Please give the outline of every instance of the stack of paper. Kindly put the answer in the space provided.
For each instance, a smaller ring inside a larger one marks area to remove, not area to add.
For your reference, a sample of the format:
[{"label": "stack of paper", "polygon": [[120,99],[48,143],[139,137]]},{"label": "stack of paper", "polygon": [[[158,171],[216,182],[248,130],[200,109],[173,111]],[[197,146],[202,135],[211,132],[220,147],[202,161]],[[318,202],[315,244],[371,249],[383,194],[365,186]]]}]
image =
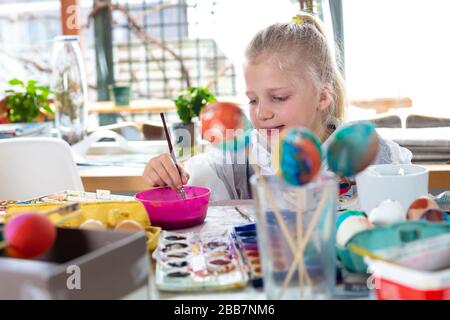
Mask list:
[{"label": "stack of paper", "polygon": [[31,136],[40,135],[48,132],[51,127],[51,122],[30,122],[28,123],[20,123],[4,124],[0,124],[0,139],[18,137]]}]

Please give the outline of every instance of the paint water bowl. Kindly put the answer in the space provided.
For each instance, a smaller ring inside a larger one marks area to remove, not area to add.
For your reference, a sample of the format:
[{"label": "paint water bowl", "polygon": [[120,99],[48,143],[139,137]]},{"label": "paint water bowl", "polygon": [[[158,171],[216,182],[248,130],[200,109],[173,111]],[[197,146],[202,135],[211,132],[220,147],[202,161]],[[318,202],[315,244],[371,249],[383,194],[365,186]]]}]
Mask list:
[{"label": "paint water bowl", "polygon": [[368,213],[374,208],[378,206],[383,200],[389,199],[399,201],[406,210],[415,199],[428,194],[428,189],[429,171],[424,167],[411,164],[385,164],[381,165],[371,165],[367,169],[356,176],[356,182],[358,193],[358,197],[361,211]]},{"label": "paint water bowl", "polygon": [[157,188],[143,191],[136,194],[135,199],[141,202],[144,206],[150,219],[152,225],[158,226],[164,229],[169,230],[189,227],[203,223],[207,214],[208,204],[211,192],[210,188],[195,186],[183,186],[186,193],[186,200],[182,199],[180,194],[168,187]]}]

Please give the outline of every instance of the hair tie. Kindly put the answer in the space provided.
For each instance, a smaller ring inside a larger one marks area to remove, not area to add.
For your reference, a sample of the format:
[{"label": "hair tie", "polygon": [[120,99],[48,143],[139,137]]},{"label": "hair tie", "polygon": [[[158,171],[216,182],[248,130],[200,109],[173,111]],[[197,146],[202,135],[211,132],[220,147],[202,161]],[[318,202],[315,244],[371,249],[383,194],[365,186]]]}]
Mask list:
[{"label": "hair tie", "polygon": [[302,26],[306,23],[305,22],[300,16],[297,15],[293,17],[292,20],[293,22]]}]

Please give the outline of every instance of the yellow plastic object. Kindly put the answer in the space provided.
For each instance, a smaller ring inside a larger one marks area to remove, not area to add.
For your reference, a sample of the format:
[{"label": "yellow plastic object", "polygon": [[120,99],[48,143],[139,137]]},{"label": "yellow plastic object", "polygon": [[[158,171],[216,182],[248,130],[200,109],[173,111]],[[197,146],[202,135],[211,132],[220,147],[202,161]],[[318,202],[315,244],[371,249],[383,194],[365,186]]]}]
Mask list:
[{"label": "yellow plastic object", "polygon": [[[118,201],[116,202],[80,202],[80,208],[81,214],[58,225],[63,228],[77,228],[85,221],[89,219],[93,219],[101,221],[108,229],[114,229],[117,224],[126,219],[134,220],[144,227],[147,237],[147,249],[151,252],[156,248],[161,230],[161,228],[152,226],[145,209],[141,203],[137,201]],[[61,202],[57,203],[27,204],[17,204],[9,206],[6,211],[5,217],[6,223],[12,216],[26,212],[47,212],[69,203],[67,202]],[[55,223],[64,216],[55,212],[48,217]]]}]

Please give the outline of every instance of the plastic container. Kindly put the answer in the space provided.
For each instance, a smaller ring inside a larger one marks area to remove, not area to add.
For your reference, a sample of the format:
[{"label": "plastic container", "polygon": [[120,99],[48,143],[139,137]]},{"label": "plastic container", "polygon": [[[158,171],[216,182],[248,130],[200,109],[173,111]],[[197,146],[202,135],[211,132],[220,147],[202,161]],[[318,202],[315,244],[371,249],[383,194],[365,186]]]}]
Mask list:
[{"label": "plastic container", "polygon": [[352,272],[367,273],[368,267],[361,256],[354,253],[347,248],[352,244],[361,247],[370,251],[374,251],[391,247],[396,247],[412,241],[433,237],[441,234],[450,232],[450,223],[445,222],[441,223],[432,223],[425,221],[407,221],[389,226],[384,228],[379,227],[361,232],[353,236],[349,241],[345,247],[337,246],[337,253],[346,269]]},{"label": "plastic container", "polygon": [[[91,219],[98,220],[102,223],[109,229],[114,229],[117,224],[124,220],[129,219],[139,223],[144,228],[147,239],[147,250],[151,252],[157,247],[160,232],[162,228],[156,227],[151,225],[146,211],[140,202],[134,201],[118,201],[96,202],[80,202],[80,215],[63,223],[58,227],[67,228],[77,228],[85,221]],[[25,204],[16,204],[8,207],[6,213],[6,221],[16,214],[27,212],[47,212],[58,208],[69,202],[62,202]],[[49,216],[55,222],[63,217],[56,213]]]},{"label": "plastic container", "polygon": [[[266,294],[269,299],[327,299],[333,296],[336,278],[335,221],[338,187],[337,179],[331,174],[320,176],[310,183],[302,187],[292,187],[276,176],[265,176],[263,180],[253,176],[251,180],[253,191],[257,201],[257,215],[258,243],[261,256],[264,285]],[[294,254],[298,257],[296,261]]]},{"label": "plastic container", "polygon": [[211,192],[209,188],[194,186],[185,186],[186,200],[181,199],[180,194],[168,187],[158,188],[148,190],[140,192],[135,195],[136,200],[140,201],[144,206],[153,225],[158,226],[167,230],[184,228],[200,224],[205,220],[207,213],[209,200]]},{"label": "plastic container", "polygon": [[379,261],[369,262],[371,268],[375,271],[374,282],[378,285],[375,290],[376,298],[380,300],[450,300],[450,269],[435,273],[429,272],[418,271],[411,269],[394,265]]},{"label": "plastic container", "polygon": [[405,210],[409,207],[412,202],[419,197],[428,194],[428,190],[429,172],[427,168],[421,166],[410,164],[383,164],[370,166],[365,170],[356,176],[356,182],[358,193],[359,206],[362,211],[369,213],[372,209],[376,207],[384,200],[389,199],[399,201]]},{"label": "plastic container", "polygon": [[369,269],[373,274],[372,284],[378,299],[427,300],[450,300],[450,233],[446,233],[441,235],[422,240],[412,242],[405,245],[375,252],[383,257],[395,262],[394,264],[367,258],[364,260],[369,264]]}]

